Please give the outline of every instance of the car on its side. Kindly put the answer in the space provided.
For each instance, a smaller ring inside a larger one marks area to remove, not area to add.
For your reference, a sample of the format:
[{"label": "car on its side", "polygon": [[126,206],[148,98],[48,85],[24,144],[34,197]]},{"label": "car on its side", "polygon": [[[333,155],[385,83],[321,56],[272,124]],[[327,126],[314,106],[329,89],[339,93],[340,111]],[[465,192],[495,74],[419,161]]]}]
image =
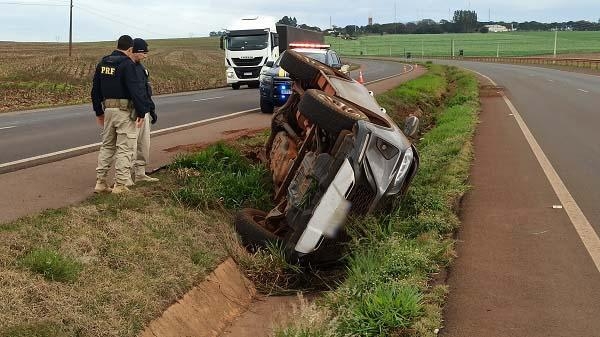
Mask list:
[{"label": "car on its side", "polygon": [[243,244],[252,250],[275,244],[282,249],[287,260],[293,263],[325,264],[337,262],[344,253],[344,242],[347,238],[344,226],[349,215],[363,215],[380,209],[384,212],[392,200],[404,196],[419,167],[419,154],[409,138],[417,135],[418,119],[414,116],[407,118],[403,131],[379,104],[365,86],[336,69],[294,50],[287,50],[279,64],[288,71],[292,82],[290,99],[273,113],[270,136],[265,146],[266,162],[272,176],[274,208],[267,212],[248,208],[238,211],[234,224]]},{"label": "car on its side", "polygon": [[[263,67],[259,78],[260,108],[263,113],[273,113],[275,107],[283,106],[293,91],[291,87],[293,82],[288,73],[280,66],[280,62],[285,52],[285,50],[276,61],[272,63],[268,63]],[[343,72],[347,73],[349,66],[343,65],[341,60],[335,51],[330,48],[331,45],[291,43],[289,49],[318,61]]]}]

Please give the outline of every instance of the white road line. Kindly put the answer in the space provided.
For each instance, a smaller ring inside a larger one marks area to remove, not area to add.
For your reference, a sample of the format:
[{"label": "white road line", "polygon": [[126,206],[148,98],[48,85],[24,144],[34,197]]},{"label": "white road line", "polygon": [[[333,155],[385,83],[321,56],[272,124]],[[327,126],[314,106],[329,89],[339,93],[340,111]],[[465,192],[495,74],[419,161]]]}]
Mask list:
[{"label": "white road line", "polygon": [[[551,185],[565,210],[573,225],[599,272],[600,272],[600,239],[595,231],[566,187],[530,131],[519,113],[512,103],[505,94],[502,94],[503,99],[513,114],[525,137]],[[492,79],[476,71],[470,70],[487,79],[495,86],[498,86]]]},{"label": "white road line", "polygon": [[554,80],[550,79],[547,80],[550,82],[554,82]]},{"label": "white road line", "polygon": [[589,93],[589,91],[582,89],[577,89],[577,90],[585,93]]},{"label": "white road line", "polygon": [[217,99],[223,98],[226,96],[220,96],[218,97],[212,97],[210,98],[196,99],[192,101],[195,102],[205,101]]},{"label": "white road line", "polygon": [[[0,164],[0,169],[12,166],[49,158],[70,153],[89,149],[100,146],[100,142],[96,143],[63,150],[55,152],[37,156]],[[232,118],[258,110],[259,109],[251,109],[230,114],[203,120],[195,122],[163,129],[152,131],[150,135],[158,135],[174,131],[180,129],[184,129],[221,120]]]},{"label": "white road line", "polygon": [[8,126],[4,127],[0,127],[0,130],[2,130],[15,128],[18,126]]}]

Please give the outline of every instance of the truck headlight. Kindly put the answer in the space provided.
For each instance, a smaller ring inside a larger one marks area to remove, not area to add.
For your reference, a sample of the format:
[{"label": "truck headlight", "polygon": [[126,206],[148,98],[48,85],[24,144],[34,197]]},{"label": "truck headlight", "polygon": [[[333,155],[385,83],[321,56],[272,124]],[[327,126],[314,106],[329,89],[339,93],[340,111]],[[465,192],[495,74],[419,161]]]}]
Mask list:
[{"label": "truck headlight", "polygon": [[395,194],[400,192],[403,182],[409,170],[414,158],[414,154],[411,146],[405,152],[403,157],[399,168],[393,181],[393,187],[389,190],[387,194]]},{"label": "truck headlight", "polygon": [[235,76],[235,74],[233,70],[227,70],[226,72],[226,76],[229,78],[234,78]]}]

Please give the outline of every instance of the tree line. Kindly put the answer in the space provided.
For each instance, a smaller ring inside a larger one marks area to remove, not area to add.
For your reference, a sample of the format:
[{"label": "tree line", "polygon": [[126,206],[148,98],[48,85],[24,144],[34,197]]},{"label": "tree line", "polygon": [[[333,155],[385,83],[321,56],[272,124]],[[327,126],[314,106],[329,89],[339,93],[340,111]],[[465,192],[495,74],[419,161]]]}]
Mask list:
[{"label": "tree line", "polygon": [[[278,23],[317,31],[323,31],[327,34],[331,34],[346,37],[350,37],[368,34],[431,34],[454,33],[465,33],[478,32],[487,33],[486,25],[498,25],[503,26],[510,30],[512,29],[520,31],[549,31],[553,30],[586,31],[600,31],[600,22],[592,22],[583,20],[575,21],[544,23],[535,21],[515,22],[494,21],[488,22],[478,21],[476,12],[468,10],[458,10],[454,12],[452,21],[445,20],[435,21],[431,19],[426,19],[414,22],[402,23],[387,23],[381,24],[377,23],[370,25],[361,26],[355,25],[348,25],[344,27],[333,26],[332,29],[324,30],[315,26],[309,26],[305,24],[298,24],[296,17],[286,16],[279,20]],[[211,32],[209,36],[220,36],[223,32]]]}]

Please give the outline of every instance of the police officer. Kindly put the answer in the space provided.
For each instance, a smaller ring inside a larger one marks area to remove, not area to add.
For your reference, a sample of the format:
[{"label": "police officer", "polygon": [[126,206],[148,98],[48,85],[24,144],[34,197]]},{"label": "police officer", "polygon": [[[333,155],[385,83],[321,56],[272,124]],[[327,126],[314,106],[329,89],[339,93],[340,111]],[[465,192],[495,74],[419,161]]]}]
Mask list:
[{"label": "police officer", "polygon": [[145,168],[149,161],[150,143],[150,124],[155,124],[157,120],[154,103],[151,98],[152,94],[152,90],[149,81],[149,72],[144,66],[141,61],[145,59],[149,50],[147,42],[144,39],[138,38],[133,39],[133,59],[136,65],[136,72],[138,79],[143,79],[140,83],[143,92],[145,92],[149,106],[143,111],[147,112],[142,125],[138,130],[136,151],[134,152],[133,171],[134,182],[142,181],[155,182],[160,180],[147,175]]},{"label": "police officer", "polygon": [[141,89],[132,57],[133,39],[127,35],[123,35],[118,39],[117,50],[101,59],[95,70],[91,94],[93,106],[99,124],[103,127],[102,138],[102,144],[99,152],[95,193],[111,191],[107,183],[107,174],[114,159],[115,165],[115,184],[112,189],[112,193],[122,193],[128,191],[126,185],[130,177],[132,154],[135,146],[137,135],[136,127],[140,128],[144,120],[145,110],[149,105],[145,93]]}]

